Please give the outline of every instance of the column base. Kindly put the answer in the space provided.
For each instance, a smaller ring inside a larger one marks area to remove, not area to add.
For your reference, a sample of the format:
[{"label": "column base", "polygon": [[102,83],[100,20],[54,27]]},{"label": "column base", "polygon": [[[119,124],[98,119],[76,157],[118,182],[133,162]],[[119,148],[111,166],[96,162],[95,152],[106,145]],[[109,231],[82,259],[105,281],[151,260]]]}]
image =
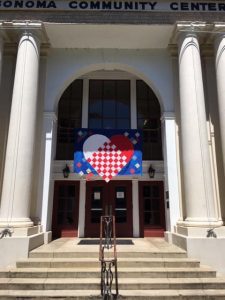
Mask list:
[{"label": "column base", "polygon": [[192,218],[188,218],[184,220],[186,221],[179,221],[177,222],[177,226],[188,227],[205,228],[210,228],[221,227],[223,225],[223,221],[222,220],[214,219],[208,219]]},{"label": "column base", "polygon": [[[44,244],[44,239],[45,237],[42,231],[42,226],[37,226],[22,228],[10,228],[10,231],[13,231],[11,236],[7,234],[3,236],[0,240],[0,257],[5,258],[0,260],[0,268],[7,267],[5,266],[10,266],[14,267],[17,260],[22,259],[28,258],[30,251]],[[1,233],[1,228],[0,231]]]},{"label": "column base", "polygon": [[225,246],[225,226],[218,227],[213,230],[214,235],[208,235],[207,228],[188,227],[176,226],[175,228],[175,232],[166,232],[165,237],[166,241],[175,245],[187,251],[187,255],[192,258],[199,259],[201,264],[210,266],[219,272],[225,275],[225,262],[224,258]]},{"label": "column base", "polygon": [[0,218],[0,229],[3,228],[13,227],[14,228],[19,228],[32,227],[34,224],[31,220],[30,218],[16,218],[10,219],[10,221],[5,218]]},{"label": "column base", "polygon": [[174,229],[174,233],[184,236],[191,237],[197,237],[206,238],[210,237],[210,231],[214,233],[216,237],[224,237],[225,239],[225,226],[203,227],[196,227],[176,225]]}]

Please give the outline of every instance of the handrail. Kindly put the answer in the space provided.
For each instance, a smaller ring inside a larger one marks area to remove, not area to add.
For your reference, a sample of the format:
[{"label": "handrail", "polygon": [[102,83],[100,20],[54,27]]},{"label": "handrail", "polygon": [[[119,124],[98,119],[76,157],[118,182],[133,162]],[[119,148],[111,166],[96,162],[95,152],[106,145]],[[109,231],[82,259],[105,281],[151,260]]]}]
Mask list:
[{"label": "handrail", "polygon": [[[115,281],[115,289],[116,293],[115,296],[118,297],[118,285],[117,262],[116,240],[115,223],[115,216],[111,216],[107,215],[108,216],[101,216],[100,229],[100,238],[99,255],[99,259],[101,263],[101,294],[103,297],[103,299],[107,299],[112,296],[112,286]],[[107,258],[105,258],[105,250],[107,250]],[[113,266],[114,268],[114,275],[113,272]]]}]

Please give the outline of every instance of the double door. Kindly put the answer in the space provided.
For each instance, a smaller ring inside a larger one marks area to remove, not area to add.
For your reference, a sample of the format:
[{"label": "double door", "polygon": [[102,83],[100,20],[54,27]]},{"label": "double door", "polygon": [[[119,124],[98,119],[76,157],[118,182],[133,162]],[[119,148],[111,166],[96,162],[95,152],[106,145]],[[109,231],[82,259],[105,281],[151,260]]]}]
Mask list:
[{"label": "double door", "polygon": [[103,215],[111,214],[115,216],[116,230],[116,237],[129,237],[133,236],[133,230],[132,207],[132,181],[111,181],[107,183],[103,181],[91,181],[87,182],[86,195],[86,202],[85,229],[85,237],[99,237],[100,231],[100,217]]}]

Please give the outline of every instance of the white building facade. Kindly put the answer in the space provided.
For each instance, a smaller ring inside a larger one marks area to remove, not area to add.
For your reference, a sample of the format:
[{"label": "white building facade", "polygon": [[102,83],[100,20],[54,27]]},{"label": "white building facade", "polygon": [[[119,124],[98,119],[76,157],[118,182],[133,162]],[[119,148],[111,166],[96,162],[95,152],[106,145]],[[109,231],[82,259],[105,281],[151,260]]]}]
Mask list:
[{"label": "white building facade", "polygon": [[[225,231],[224,227],[225,205],[224,171],[225,167],[225,101],[224,97],[225,59],[224,47],[225,41],[225,4],[220,1],[211,3],[158,1],[159,2],[117,1],[1,1],[0,46],[1,95],[0,106],[0,228],[5,235],[0,241],[2,254],[6,256],[4,264],[13,263],[18,257],[26,257],[29,250],[58,237],[97,237],[99,230],[99,216],[110,210],[117,218],[117,236],[122,237],[165,237],[169,241],[187,250],[189,256],[197,257],[204,263],[210,264],[225,273],[225,266],[222,256],[225,246]],[[142,129],[144,138],[143,151],[143,176],[116,176],[108,185],[96,175],[90,180],[73,172],[74,132],[76,128]],[[63,170],[67,164],[71,171],[68,178],[64,177]],[[156,172],[150,176],[149,172],[150,166]]]}]

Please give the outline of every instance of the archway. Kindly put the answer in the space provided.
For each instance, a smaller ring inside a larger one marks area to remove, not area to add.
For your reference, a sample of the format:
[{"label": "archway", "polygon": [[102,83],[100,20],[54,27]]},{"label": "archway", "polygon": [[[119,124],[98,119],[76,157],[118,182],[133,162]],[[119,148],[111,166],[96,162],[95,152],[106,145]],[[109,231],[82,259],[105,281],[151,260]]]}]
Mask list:
[{"label": "archway", "polygon": [[[162,150],[161,127],[161,108],[157,97],[153,90],[142,80],[136,77],[133,82],[129,73],[121,72],[119,80],[118,71],[107,72],[108,79],[104,79],[105,71],[94,72],[88,81],[88,86],[84,86],[84,79],[76,79],[66,88],[61,97],[58,104],[58,124],[57,137],[56,160],[73,160],[74,144],[73,132],[74,128],[81,128],[82,124],[86,123],[85,127],[92,128],[102,128],[121,129],[138,128],[143,130],[143,160],[162,160]],[[83,112],[84,101],[88,102],[88,110],[85,115]],[[84,94],[88,95],[88,99],[84,99]]]},{"label": "archway", "polygon": [[[58,104],[58,122],[57,139],[56,160],[73,160],[74,150],[74,128],[86,127],[92,129],[98,128],[101,129],[135,129],[140,128],[143,132],[143,159],[147,161],[162,161],[161,120],[161,108],[157,97],[151,88],[142,80],[126,72],[116,71],[99,71],[88,74],[75,80],[66,88],[61,97]],[[124,197],[120,202],[120,208],[116,206],[116,198],[111,200],[110,204],[113,208],[118,222],[126,224],[127,231],[122,232],[119,230],[121,236],[133,236],[133,221],[135,218],[140,220],[140,224],[141,232],[138,234],[144,236],[146,231],[151,237],[151,232],[154,232],[154,236],[158,234],[156,229],[160,229],[160,235],[162,235],[165,227],[164,210],[164,206],[163,183],[158,185],[149,180],[139,186],[139,193],[138,200],[142,211],[136,213],[132,216],[132,210],[131,201],[135,201],[132,195],[132,182],[130,178],[125,178],[126,182],[114,181],[112,194],[119,195]],[[94,224],[105,211],[105,201],[106,189],[104,184],[98,178],[98,183],[94,184],[87,184],[86,194],[85,231],[85,236],[96,236],[98,231],[98,225]],[[156,197],[151,191],[155,191],[159,185],[161,189]],[[93,202],[93,200],[99,200],[98,208]],[[146,197],[146,190],[150,190],[150,195]],[[95,232],[90,230],[96,226]]]}]

